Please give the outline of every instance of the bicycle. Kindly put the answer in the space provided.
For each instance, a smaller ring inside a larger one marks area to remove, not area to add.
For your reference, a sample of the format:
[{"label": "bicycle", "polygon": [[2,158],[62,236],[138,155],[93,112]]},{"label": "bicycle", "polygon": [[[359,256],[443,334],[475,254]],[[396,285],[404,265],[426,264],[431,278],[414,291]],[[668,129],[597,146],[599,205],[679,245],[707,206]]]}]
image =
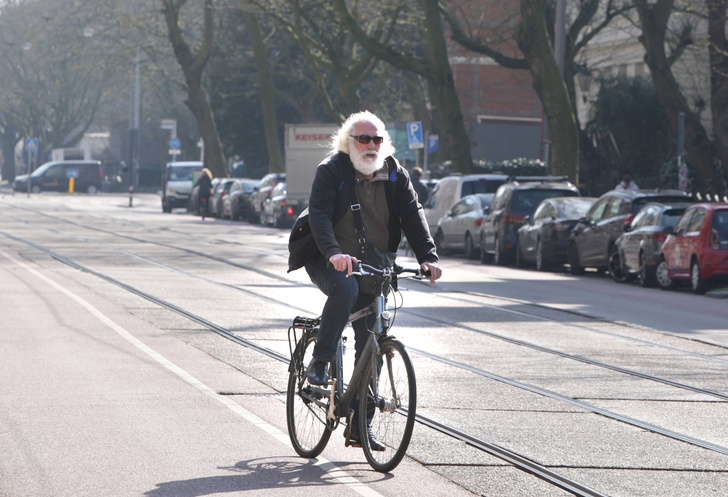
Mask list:
[{"label": "bicycle", "polygon": [[[403,344],[388,333],[395,318],[385,305],[396,276],[411,272],[411,278],[423,279],[427,276],[420,268],[408,269],[396,265],[388,268],[380,269],[358,262],[354,274],[375,277],[378,282],[378,294],[369,306],[349,315],[348,324],[370,315],[376,316],[364,349],[355,367],[348,385],[344,385],[343,374],[344,337],[339,340],[334,362],[329,365],[329,386],[309,385],[306,378],[306,371],[317,337],[320,318],[296,317],[289,329],[289,346],[291,350],[286,406],[288,432],[295,451],[303,458],[315,458],[324,450],[333,432],[341,422],[342,418],[346,420],[345,445],[349,446],[354,410],[349,407],[353,401],[358,402],[360,443],[367,461],[377,471],[385,473],[394,469],[402,461],[412,436],[416,412],[416,385],[414,368]],[[367,435],[369,430],[384,447],[373,448]]]}]

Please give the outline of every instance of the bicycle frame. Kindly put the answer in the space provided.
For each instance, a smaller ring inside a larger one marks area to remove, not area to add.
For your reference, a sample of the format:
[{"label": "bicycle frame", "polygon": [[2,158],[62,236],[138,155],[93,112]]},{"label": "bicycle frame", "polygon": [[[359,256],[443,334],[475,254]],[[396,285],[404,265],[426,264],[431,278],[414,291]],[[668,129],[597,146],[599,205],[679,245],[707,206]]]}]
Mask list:
[{"label": "bicycle frame", "polygon": [[[358,391],[362,380],[364,378],[370,364],[375,368],[377,361],[372,359],[377,357],[379,349],[379,337],[386,334],[389,321],[386,309],[386,298],[381,294],[375,298],[373,303],[362,309],[351,314],[348,320],[348,324],[372,314],[376,316],[375,322],[365,345],[362,356],[357,363],[345,392],[343,382],[343,347],[342,340],[339,341],[335,366],[338,380],[335,387],[340,399],[336,413],[337,417],[346,417],[348,413],[348,407]],[[347,412],[340,412],[346,408]]]}]

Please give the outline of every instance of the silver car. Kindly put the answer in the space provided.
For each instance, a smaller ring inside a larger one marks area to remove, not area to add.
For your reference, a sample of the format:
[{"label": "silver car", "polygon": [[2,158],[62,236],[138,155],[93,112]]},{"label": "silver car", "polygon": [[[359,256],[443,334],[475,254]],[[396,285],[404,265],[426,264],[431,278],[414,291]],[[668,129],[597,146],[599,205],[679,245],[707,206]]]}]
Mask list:
[{"label": "silver car", "polygon": [[437,249],[440,254],[459,252],[463,252],[468,259],[475,259],[480,252],[478,232],[485,216],[484,209],[490,205],[494,197],[493,193],[466,195],[458,202],[439,220],[435,238]]}]

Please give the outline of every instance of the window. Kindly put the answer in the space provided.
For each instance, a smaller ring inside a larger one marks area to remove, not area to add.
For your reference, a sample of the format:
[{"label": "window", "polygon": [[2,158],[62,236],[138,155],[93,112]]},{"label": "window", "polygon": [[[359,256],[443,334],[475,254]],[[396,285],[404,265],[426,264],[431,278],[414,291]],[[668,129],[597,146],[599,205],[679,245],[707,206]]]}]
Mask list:
[{"label": "window", "polygon": [[694,214],[695,210],[691,210],[686,212],[683,216],[678,222],[674,230],[675,233],[683,233],[687,232],[688,227]]},{"label": "window", "polygon": [[598,201],[594,206],[592,210],[588,213],[587,218],[588,223],[595,223],[602,219],[605,210],[611,198],[605,198]]},{"label": "window", "polygon": [[687,228],[687,232],[698,232],[701,228],[706,214],[705,210],[701,208],[697,208]]}]

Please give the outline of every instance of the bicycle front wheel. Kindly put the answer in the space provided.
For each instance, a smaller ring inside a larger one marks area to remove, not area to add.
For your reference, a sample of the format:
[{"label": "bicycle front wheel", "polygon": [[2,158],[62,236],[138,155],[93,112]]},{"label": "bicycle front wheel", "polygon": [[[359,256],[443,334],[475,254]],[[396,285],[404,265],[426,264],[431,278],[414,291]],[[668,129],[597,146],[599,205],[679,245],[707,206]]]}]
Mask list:
[{"label": "bicycle front wheel", "polygon": [[331,435],[331,431],[327,425],[327,414],[330,398],[320,394],[320,390],[308,384],[306,380],[306,368],[311,360],[316,339],[318,333],[314,332],[309,335],[304,335],[298,345],[289,369],[289,376],[286,407],[287,423],[289,436],[295,451],[302,457],[311,458],[317,457],[327,445]]},{"label": "bicycle front wheel", "polygon": [[362,385],[359,395],[359,413],[367,413],[366,417],[360,414],[359,421],[362,447],[366,458],[374,470],[381,472],[389,472],[399,464],[404,456],[411,440],[416,413],[416,383],[413,365],[402,343],[389,338],[380,344],[380,356],[367,375],[368,381]]}]

